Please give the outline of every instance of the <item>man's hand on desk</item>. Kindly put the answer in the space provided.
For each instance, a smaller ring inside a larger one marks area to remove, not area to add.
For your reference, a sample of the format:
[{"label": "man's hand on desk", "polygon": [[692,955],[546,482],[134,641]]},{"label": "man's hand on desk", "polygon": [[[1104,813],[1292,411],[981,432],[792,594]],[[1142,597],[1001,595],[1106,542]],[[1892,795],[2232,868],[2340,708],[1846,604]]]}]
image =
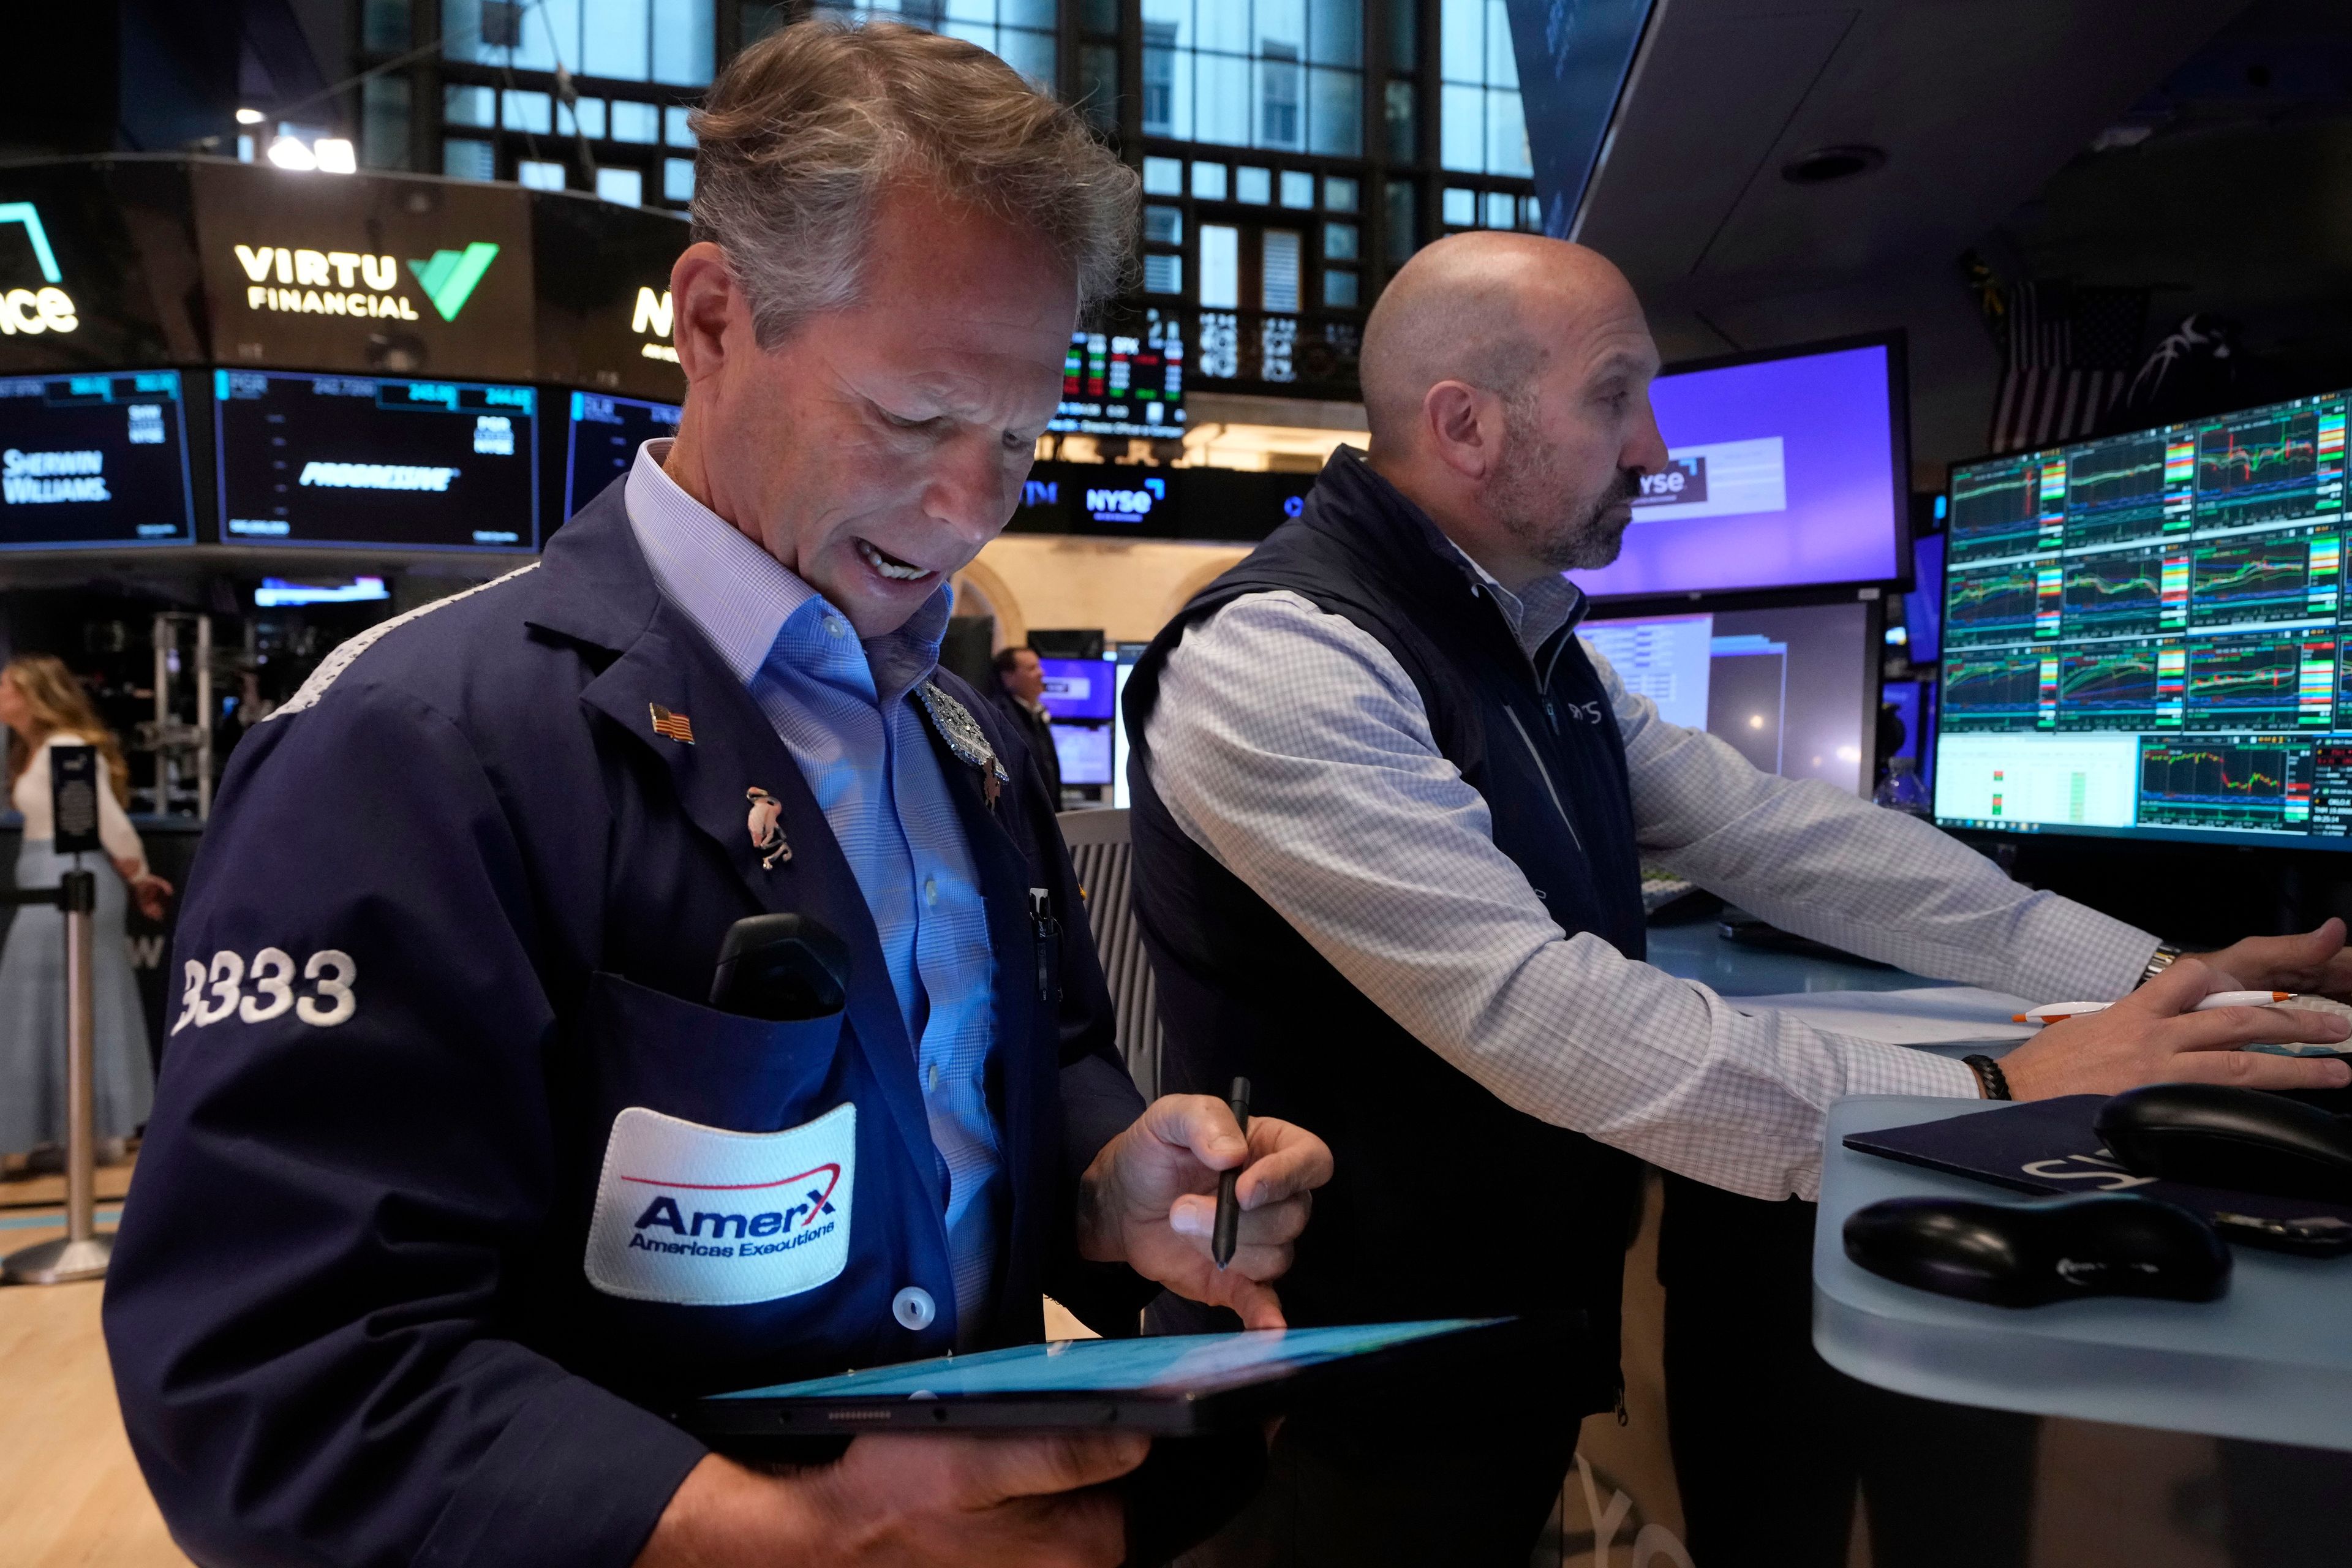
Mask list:
[{"label": "man's hand on desk", "polygon": [[2247,938],[2219,951],[2196,955],[2228,978],[2225,984],[2245,988],[2283,990],[2352,1000],[2352,951],[2346,948],[2347,927],[2344,921],[2332,917],[2310,933],[2293,936]]},{"label": "man's hand on desk", "polygon": [[[2052,1024],[2000,1061],[2013,1098],[2022,1100],[2085,1093],[2111,1094],[2158,1081],[2200,1081],[2270,1089],[2334,1089],[2352,1081],[2352,1068],[2331,1058],[2300,1058],[2246,1052],[2238,1048],[2252,1044],[2340,1044],[2347,1036],[2346,1022],[2332,1015],[2275,1007],[2226,1007],[2205,1012],[2187,1011],[2212,991],[2239,988],[2246,974],[2217,967],[2221,953],[2183,958],[2106,1010]],[[2259,942],[2310,942],[2306,939],[2254,939]],[[2343,928],[2332,921],[2339,945]]]},{"label": "man's hand on desk", "polygon": [[1065,1436],[859,1436],[835,1464],[771,1476],[713,1455],[705,1458],[679,1486],[634,1568],[896,1568],[914,1563],[950,1568],[1112,1568],[1125,1557],[1123,1503],[1102,1485],[1137,1468],[1149,1450],[1149,1438],[1130,1433]]},{"label": "man's hand on desk", "polygon": [[[1312,1132],[1275,1118],[1251,1117],[1245,1140],[1227,1104],[1207,1095],[1163,1096],[1098,1154],[1082,1179],[1078,1199],[1079,1252],[1092,1261],[1125,1261],[1136,1272],[1192,1300],[1231,1308],[1250,1330],[1286,1327],[1276,1293],[1264,1284],[1289,1268],[1293,1243],[1307,1225],[1312,1190],[1329,1181],[1334,1163],[1328,1147]],[[1236,1194],[1241,1212],[1236,1249],[1228,1268],[1217,1269],[1210,1256],[1219,1173],[1241,1166]]]}]

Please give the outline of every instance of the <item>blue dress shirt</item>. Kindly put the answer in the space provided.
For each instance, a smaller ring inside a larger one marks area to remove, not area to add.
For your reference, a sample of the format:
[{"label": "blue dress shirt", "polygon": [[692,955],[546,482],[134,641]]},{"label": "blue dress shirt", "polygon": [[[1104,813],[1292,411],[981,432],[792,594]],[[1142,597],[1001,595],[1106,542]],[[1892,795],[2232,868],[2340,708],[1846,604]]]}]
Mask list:
[{"label": "blue dress shirt", "polygon": [[698,625],[758,703],[797,764],[838,840],[869,908],[917,1058],[931,1134],[948,1184],[947,1224],[961,1339],[983,1314],[999,1230],[1002,1140],[986,1099],[986,1067],[993,1038],[993,953],[976,869],[955,805],[911,692],[933,672],[952,596],[944,584],[899,631],[863,642],[840,611],[751,539],[687,494],[662,468],[669,440],[645,442],[625,481],[626,509],[635,535],[664,592]]}]

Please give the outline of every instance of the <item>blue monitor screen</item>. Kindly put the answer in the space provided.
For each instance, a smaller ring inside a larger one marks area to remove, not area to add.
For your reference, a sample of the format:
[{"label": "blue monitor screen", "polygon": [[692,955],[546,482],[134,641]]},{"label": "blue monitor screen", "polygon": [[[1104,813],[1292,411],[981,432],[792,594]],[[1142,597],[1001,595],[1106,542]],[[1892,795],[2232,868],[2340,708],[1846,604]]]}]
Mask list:
[{"label": "blue monitor screen", "polygon": [[537,392],[530,386],[290,373],[219,370],[215,373],[221,530],[224,543],[359,546],[406,550],[473,549],[534,550],[538,545]]},{"label": "blue monitor screen", "polygon": [[678,405],[577,391],[571,393],[563,516],[572,516],[615,479],[626,474],[643,441],[677,436],[682,411]]},{"label": "blue monitor screen", "polygon": [[[1112,783],[1113,746],[1112,726],[1107,722],[1056,721],[1051,728],[1063,784],[1069,785],[1099,785]],[[1116,668],[1106,664],[1106,672]]]},{"label": "blue monitor screen", "polygon": [[1040,660],[1045,682],[1042,702],[1054,720],[1108,721],[1112,718],[1116,664],[1100,658],[1086,659],[1046,658]]},{"label": "blue monitor screen", "polygon": [[0,550],[193,543],[192,491],[179,372],[163,371],[0,379]]},{"label": "blue monitor screen", "polygon": [[1915,588],[1903,597],[1908,656],[1915,662],[1935,662],[1940,656],[1946,535],[1937,533],[1919,536],[1914,542]]}]

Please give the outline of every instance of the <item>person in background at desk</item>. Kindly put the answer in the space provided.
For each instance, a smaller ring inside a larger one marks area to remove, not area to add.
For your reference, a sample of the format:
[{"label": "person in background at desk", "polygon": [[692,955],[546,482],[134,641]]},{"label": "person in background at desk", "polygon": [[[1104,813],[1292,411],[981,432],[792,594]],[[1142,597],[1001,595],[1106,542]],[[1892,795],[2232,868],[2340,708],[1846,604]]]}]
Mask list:
[{"label": "person in background at desk", "polygon": [[1033,648],[1024,646],[1002,649],[992,659],[998,689],[991,696],[996,707],[1020,730],[1042,774],[1049,801],[1060,804],[1062,783],[1057,753],[1051,731],[1052,719],[1042,700],[1045,684],[1041,659]]},{"label": "person in background at desk", "polygon": [[[524,570],[377,626],[340,648],[236,751],[175,942],[184,982],[150,1139],[108,1279],[104,1325],[131,1441],[177,1540],[201,1563],[596,1568],[1112,1565],[1124,1551],[1115,1479],[1143,1458],[1137,1436],[856,1438],[836,1462],[772,1474],[711,1454],[660,1415],[696,1395],[1043,1338],[1043,1292],[1098,1322],[1129,1321],[1158,1285],[1282,1323],[1272,1290],[1330,1157],[1311,1133],[1197,1096],[1142,1103],[1114,1047],[1112,1014],[1067,856],[1021,738],[937,661],[952,578],[1008,521],[1057,397],[1071,330],[1120,272],[1139,182],[1067,109],[971,44],[900,26],[799,24],[741,52],[698,108],[694,239],[671,271],[684,415]],[[761,911],[815,919],[846,946],[845,1010],[775,1024],[705,1006],[724,933]],[[1227,1271],[1209,1260],[1219,1170],[1241,1168],[1242,1248]]]},{"label": "person in background at desk", "polygon": [[[2186,1011],[2214,988],[2352,988],[2342,925],[2179,961],[2150,933],[2006,879],[1988,860],[1929,826],[1830,788],[1761,773],[1706,732],[1667,724],[1574,635],[1586,605],[1563,572],[1615,559],[1640,480],[1668,458],[1647,395],[1659,361],[1639,302],[1617,269],[1589,249],[1535,237],[1475,233],[1425,247],[1391,281],[1369,318],[1360,359],[1370,451],[1336,453],[1297,519],[1191,602],[1144,653],[1127,688],[1137,911],[1157,971],[1168,1082],[1200,1092],[1247,1075],[1260,1103],[1328,1137],[1339,1170],[1285,1286],[1293,1320],[1316,1322],[1577,1310],[1591,1326],[1580,1374],[1566,1391],[1511,1387],[1434,1446],[1291,1422],[1276,1447],[1276,1479],[1253,1509],[1267,1552],[1235,1529],[1234,1562],[1523,1563],[1571,1459],[1579,1416],[1617,1401],[1622,1265],[1644,1159],[1693,1183],[1765,1201],[1817,1196],[1825,1110],[1843,1094],[1979,1095],[2001,1085],[1958,1062],[1740,1012],[1646,963],[1638,867],[1645,858],[1796,932],[1927,974],[2041,996],[2127,997],[2111,1011],[2056,1026],[2007,1058],[2007,1092],[2035,1099],[2183,1078],[2290,1089],[2344,1084],[2345,1064],[2234,1051],[2248,1043],[2343,1039],[2334,1017],[2257,1009]],[[1787,1562],[1768,1522],[1700,1519],[1689,1545],[1700,1563]],[[1154,1310],[1155,1327],[1208,1326],[1214,1315],[1177,1301]],[[1769,1467],[1777,1411],[1762,1410],[1746,1465]],[[1508,1203],[1450,1196],[1473,1159],[1478,1185]],[[1728,1319],[1745,1305],[1736,1279],[1717,1292]]]},{"label": "person in background at desk", "polygon": [[[143,845],[126,816],[130,770],[120,745],[98,714],[79,679],[54,655],[22,655],[0,670],[0,724],[6,725],[10,803],[23,818],[23,839],[15,868],[16,888],[54,888],[80,858],[56,854],[49,752],[58,745],[96,746],[105,779],[98,793],[100,840],[116,875],[99,874],[93,922],[94,1125],[101,1163],[122,1159],[125,1141],[147,1120],[153,1089],[146,1021],[125,943],[126,905],[133,900],[149,918],[161,921],[173,888],[149,869]],[[29,905],[16,909],[0,957],[0,1152],[45,1154],[64,1141],[66,1011],[64,915],[53,906]]]}]

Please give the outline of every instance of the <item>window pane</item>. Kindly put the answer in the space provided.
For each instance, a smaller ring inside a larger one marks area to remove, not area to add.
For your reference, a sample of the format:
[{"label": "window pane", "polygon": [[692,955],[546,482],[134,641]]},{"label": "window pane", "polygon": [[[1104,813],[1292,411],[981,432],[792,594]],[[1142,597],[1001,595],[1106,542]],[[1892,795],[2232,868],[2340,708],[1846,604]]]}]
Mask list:
[{"label": "window pane", "polygon": [[1144,207],[1143,223],[1144,237],[1149,244],[1179,245],[1182,242],[1182,212],[1178,207],[1152,205]]},{"label": "window pane", "polygon": [[1354,309],[1359,303],[1358,275],[1352,271],[1335,269],[1326,271],[1323,276],[1325,305],[1335,308]]},{"label": "window pane", "polygon": [[1287,208],[1313,208],[1315,183],[1311,174],[1297,171],[1285,171],[1281,177],[1281,205]]},{"label": "window pane", "polygon": [[1227,192],[1226,165],[1222,163],[1195,162],[1192,169],[1192,193],[1196,200],[1224,200]]},{"label": "window pane", "polygon": [[1359,183],[1351,178],[1330,176],[1324,180],[1324,205],[1331,211],[1352,213],[1358,211],[1359,198]]},{"label": "window pane", "polygon": [[1487,173],[1529,177],[1532,174],[1521,96],[1516,91],[1489,91],[1486,95]]},{"label": "window pane", "polygon": [[1090,36],[1112,37],[1119,31],[1119,6],[1117,0],[1081,0],[1080,17],[1082,29]]},{"label": "window pane", "polygon": [[689,125],[689,110],[684,106],[671,105],[664,108],[664,138],[667,144],[674,147],[694,148],[698,143]]},{"label": "window pane", "polygon": [[1041,91],[1051,93],[1055,89],[1056,68],[1055,39],[1048,34],[1009,28],[998,28],[995,53]]},{"label": "window pane", "polygon": [[1251,92],[1251,61],[1242,56],[1194,55],[1194,140],[1208,143],[1249,146],[1254,117]]},{"label": "window pane", "polygon": [[1180,195],[1183,194],[1183,165],[1181,160],[1164,157],[1147,156],[1143,163],[1143,188],[1148,195]]},{"label": "window pane", "polygon": [[565,188],[567,171],[563,163],[526,159],[519,162],[517,178],[519,183],[528,188],[542,190],[561,190]]},{"label": "window pane", "polygon": [[1412,255],[1418,247],[1417,205],[1415,188],[1409,181],[1389,181],[1384,193],[1386,249],[1391,266],[1400,265]]},{"label": "window pane", "polygon": [[650,75],[649,42],[650,22],[649,0],[583,0],[582,71],[585,74],[630,80],[645,80]]},{"label": "window pane", "polygon": [[496,97],[494,89],[487,87],[450,85],[443,89],[445,123],[488,128],[496,124]]},{"label": "window pane", "polygon": [[605,166],[598,169],[596,178],[596,194],[601,199],[632,206],[643,205],[643,177],[640,172],[634,169]]},{"label": "window pane", "polygon": [[1256,146],[1295,150],[1304,148],[1301,67],[1297,63],[1297,45],[1269,42],[1263,46],[1266,56],[1256,62],[1259,111]]},{"label": "window pane", "polygon": [[1352,261],[1359,258],[1359,231],[1356,225],[1344,223],[1327,223],[1324,226],[1324,256],[1328,261]]},{"label": "window pane", "polygon": [[1316,64],[1352,67],[1361,64],[1362,0],[1309,0],[1309,60]]},{"label": "window pane", "polygon": [[514,68],[552,71],[560,62],[570,67],[579,60],[580,0],[528,0],[518,7],[515,47],[510,62]]},{"label": "window pane", "polygon": [[[1173,47],[1178,26],[1174,22],[1146,20],[1143,25],[1144,45],[1142,55],[1142,127],[1149,135],[1179,136],[1175,127],[1179,115],[1177,79],[1180,58]],[[1186,127],[1181,138],[1189,139],[1189,92],[1181,102]]]},{"label": "window pane", "polygon": [[1490,192],[1484,196],[1483,226],[1497,229],[1509,229],[1516,226],[1517,198],[1509,194]]},{"label": "window pane", "polygon": [[1486,0],[1441,0],[1441,75],[1446,82],[1480,83],[1484,79]]},{"label": "window pane", "polygon": [[456,178],[488,181],[495,178],[495,161],[491,144],[486,142],[469,139],[451,138],[444,141],[444,174]]},{"label": "window pane", "polygon": [[576,106],[557,105],[557,125],[559,133],[565,135],[582,134],[592,139],[603,139],[605,134],[605,102],[602,98],[583,97],[577,100]]},{"label": "window pane", "polygon": [[652,79],[673,85],[694,87],[707,86],[712,79],[715,16],[712,0],[654,0]]},{"label": "window pane", "polygon": [[366,167],[383,169],[407,169],[410,165],[411,82],[407,77],[389,73],[368,79],[363,90],[361,158]]},{"label": "window pane", "polygon": [[1300,236],[1295,231],[1267,230],[1263,233],[1262,303],[1265,310],[1296,312],[1300,307]]},{"label": "window pane", "polygon": [[1412,163],[1417,161],[1419,154],[1415,121],[1415,84],[1406,80],[1391,80],[1387,85],[1385,100],[1389,158],[1392,163]]},{"label": "window pane", "polygon": [[1523,199],[1522,226],[1530,231],[1540,232],[1544,226],[1540,199],[1532,195]]},{"label": "window pane", "polygon": [[1485,93],[1479,88],[1447,85],[1442,89],[1440,139],[1441,163],[1445,169],[1484,173],[1486,166]]},{"label": "window pane", "polygon": [[552,102],[550,93],[509,89],[501,90],[501,121],[507,129],[548,135],[552,130]]},{"label": "window pane", "polygon": [[744,47],[760,41],[787,24],[788,20],[783,4],[771,4],[768,0],[740,0],[739,14],[740,37]]},{"label": "window pane", "polygon": [[1390,58],[1386,63],[1392,69],[1409,73],[1417,69],[1419,54],[1418,40],[1419,5],[1416,0],[1388,0]]},{"label": "window pane", "polygon": [[1193,34],[1188,41],[1195,48],[1225,52],[1245,56],[1252,51],[1250,0],[1197,0],[1193,9]]},{"label": "window pane", "polygon": [[368,49],[390,52],[404,52],[413,46],[410,0],[366,0],[363,12],[362,47]]},{"label": "window pane", "polygon": [[1203,225],[1200,231],[1200,260],[1199,303],[1208,309],[1234,309],[1239,305],[1239,230],[1232,226]]},{"label": "window pane", "polygon": [[1261,167],[1242,167],[1236,171],[1235,200],[1251,205],[1266,205],[1271,202],[1272,183],[1271,171]]},{"label": "window pane", "polygon": [[615,99],[611,105],[611,134],[614,141],[643,144],[653,144],[658,141],[660,120],[658,109],[653,104]]},{"label": "window pane", "polygon": [[1356,156],[1361,153],[1360,103],[1362,80],[1358,73],[1318,68],[1310,75],[1310,151],[1326,155]]},{"label": "window pane", "polygon": [[1081,108],[1091,122],[1102,130],[1115,130],[1119,120],[1118,51],[1113,45],[1087,45],[1081,47],[1078,87]]},{"label": "window pane", "polygon": [[1057,23],[1054,0],[996,0],[996,19],[1000,26],[1023,28],[1050,34],[1055,30]]},{"label": "window pane", "polygon": [[1144,287],[1147,293],[1159,294],[1181,294],[1182,287],[1182,261],[1179,255],[1155,253],[1147,255],[1144,259]]},{"label": "window pane", "polygon": [[1443,192],[1442,217],[1444,224],[1451,226],[1474,227],[1475,221],[1475,193],[1463,188],[1447,188]]},{"label": "window pane", "polygon": [[1517,89],[1518,82],[1511,30],[1506,0],[1486,0],[1485,52],[1485,81],[1489,86]]},{"label": "window pane", "polygon": [[665,158],[663,170],[664,197],[668,201],[683,204],[692,202],[695,189],[695,164],[691,159]]}]

